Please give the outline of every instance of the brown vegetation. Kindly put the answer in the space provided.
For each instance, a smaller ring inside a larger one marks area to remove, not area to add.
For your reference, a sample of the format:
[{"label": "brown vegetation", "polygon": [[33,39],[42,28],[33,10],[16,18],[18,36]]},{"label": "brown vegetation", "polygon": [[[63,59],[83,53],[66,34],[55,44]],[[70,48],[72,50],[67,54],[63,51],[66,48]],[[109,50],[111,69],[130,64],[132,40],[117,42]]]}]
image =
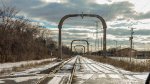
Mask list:
[{"label": "brown vegetation", "polygon": [[0,24],[0,57],[0,62],[10,62],[26,60],[35,59],[46,58],[48,50],[45,46],[44,41],[43,39],[39,37],[40,38],[34,38],[34,37],[37,33],[37,27],[35,26],[33,26],[29,23],[27,22],[29,21],[22,18],[19,18],[15,17],[16,13],[16,10],[13,8],[5,7],[2,9],[0,9],[1,18],[0,19],[2,20]]},{"label": "brown vegetation", "polygon": [[4,6],[3,8],[0,8],[0,63],[9,62],[13,62],[27,60],[36,60],[46,58],[48,58],[52,56],[52,52],[53,54],[53,55],[57,56],[57,49],[56,42],[54,41],[50,38],[44,38],[43,34],[41,35],[40,36],[41,31],[39,30],[39,26],[32,25],[28,20],[22,17],[21,17],[15,15],[19,12],[14,8],[12,8]]}]

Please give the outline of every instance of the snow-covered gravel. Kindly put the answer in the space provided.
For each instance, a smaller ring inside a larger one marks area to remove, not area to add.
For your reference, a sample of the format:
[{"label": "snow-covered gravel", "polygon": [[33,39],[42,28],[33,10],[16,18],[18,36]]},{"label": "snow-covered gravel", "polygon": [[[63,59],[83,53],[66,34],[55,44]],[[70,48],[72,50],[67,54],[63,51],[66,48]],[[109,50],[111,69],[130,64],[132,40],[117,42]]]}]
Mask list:
[{"label": "snow-covered gravel", "polygon": [[[5,84],[5,81],[2,80],[12,81],[13,82],[9,84],[23,84],[21,83],[26,84],[28,83],[25,81],[33,80],[37,80],[43,77],[42,75],[37,76],[39,75],[34,75],[36,76],[31,76],[19,77],[15,77],[13,78],[9,77],[11,78],[0,79],[0,84]],[[34,84],[34,81],[33,81],[29,84]],[[27,83],[22,83],[25,82]]]},{"label": "snow-covered gravel", "polygon": [[[61,63],[62,62],[58,62],[54,61],[55,62],[52,62],[46,65],[41,66],[34,68],[28,69],[23,71],[17,72],[12,72],[11,74],[7,75],[0,76],[0,84],[17,84],[15,83],[19,84],[23,84],[21,83],[26,84],[35,84],[32,82],[36,82],[36,81],[44,76],[44,74],[39,74],[40,72],[48,69],[57,65]],[[5,63],[0,65],[4,65],[2,66],[0,66],[2,70],[3,69],[10,69],[14,66],[20,66],[22,64],[33,63],[37,62],[36,63],[38,62],[39,63],[46,61],[52,61],[56,59],[57,58],[52,58],[52,59],[36,60],[27,62],[25,61],[18,63],[20,62],[14,63]],[[12,66],[8,65],[11,64],[12,64]],[[6,66],[6,67],[4,66],[5,64]]]},{"label": "snow-covered gravel", "polygon": [[46,61],[52,61],[56,59],[57,58],[51,58],[47,59],[38,60],[24,61],[11,63],[0,63],[0,71],[5,70],[10,70],[14,67],[18,67],[22,65],[34,63],[40,63]]},{"label": "snow-covered gravel", "polygon": [[56,73],[52,79],[53,80],[51,80],[46,84],[66,84],[68,82],[67,79],[68,81],[71,75],[71,73],[74,63],[76,62],[77,56],[74,57],[67,63],[62,67],[60,71],[57,72],[59,73]]},{"label": "snow-covered gravel", "polygon": [[150,72],[144,72],[142,73],[138,72],[134,72],[126,71],[121,69],[108,64],[105,64],[97,62],[87,58],[83,57],[80,56],[81,68],[81,70],[76,70],[75,79],[74,81],[77,81],[72,84],[145,84],[146,78],[147,80],[148,74]]},{"label": "snow-covered gravel", "polygon": [[[47,83],[45,84],[67,84],[67,81],[71,74],[71,72],[70,72],[76,60],[76,58],[80,58],[78,59],[77,60],[77,65],[76,63],[77,70],[76,68],[74,79],[72,84],[144,84],[149,72],[145,72],[141,73],[135,72],[126,71],[108,64],[100,63],[84,57],[80,56],[75,56],[77,57],[73,57],[67,64],[65,64],[57,74],[54,74],[50,76],[51,80],[47,81]],[[45,74],[37,74],[41,71],[49,68],[59,64],[61,62],[53,62],[43,66],[39,67],[30,69],[20,72],[13,73],[13,76],[17,76],[12,78],[13,77],[0,78],[0,84],[20,84],[33,84],[39,79],[45,76],[43,75]]]},{"label": "snow-covered gravel", "polygon": [[32,75],[30,74],[34,75],[32,74],[37,74],[44,70],[46,70],[59,64],[61,63],[59,62],[51,62],[53,63],[49,63],[49,64],[38,67],[25,70],[26,71],[16,72],[11,73],[11,74],[16,76],[23,75]]}]

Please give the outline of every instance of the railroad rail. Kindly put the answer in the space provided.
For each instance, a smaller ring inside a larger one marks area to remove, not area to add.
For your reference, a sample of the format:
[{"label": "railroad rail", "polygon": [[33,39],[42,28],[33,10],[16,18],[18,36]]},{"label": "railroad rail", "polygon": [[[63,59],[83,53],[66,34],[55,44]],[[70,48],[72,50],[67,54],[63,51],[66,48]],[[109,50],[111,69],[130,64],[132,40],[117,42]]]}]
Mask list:
[{"label": "railroad rail", "polygon": [[71,74],[71,75],[67,84],[72,84],[73,77],[76,69],[76,65],[77,61],[79,58],[80,57],[77,57],[75,62],[73,66],[73,68]]},{"label": "railroad rail", "polygon": [[[60,65],[53,70],[48,74],[47,74],[36,82],[35,84],[43,84],[43,81],[47,80],[46,79],[54,74],[55,74],[59,71],[60,71],[62,67],[71,61],[74,57],[73,57],[69,59],[64,61],[61,63],[60,64]],[[69,76],[67,83],[67,84],[71,84],[72,82],[75,71],[76,67],[76,63],[78,59],[78,57],[76,57],[76,59],[71,70],[71,76]]]}]

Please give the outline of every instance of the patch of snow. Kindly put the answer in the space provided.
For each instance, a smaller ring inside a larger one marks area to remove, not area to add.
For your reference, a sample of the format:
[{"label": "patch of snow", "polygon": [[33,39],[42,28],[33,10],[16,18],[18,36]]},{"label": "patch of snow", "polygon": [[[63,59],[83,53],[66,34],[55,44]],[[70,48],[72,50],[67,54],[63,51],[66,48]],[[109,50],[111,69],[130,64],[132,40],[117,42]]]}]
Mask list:
[{"label": "patch of snow", "polygon": [[15,78],[11,78],[9,79],[13,79],[17,82],[21,82],[26,81],[33,79],[39,79],[43,77],[44,76],[31,76],[29,77],[23,77]]},{"label": "patch of snow", "polygon": [[132,80],[136,80],[136,78],[130,75],[125,75],[128,79]]},{"label": "patch of snow", "polygon": [[40,73],[41,71],[46,70],[50,68],[60,64],[60,62],[53,62],[51,63],[50,63],[46,65],[41,66],[39,67],[28,69],[24,71],[11,73],[13,75],[17,75],[15,76],[21,75],[34,74]]},{"label": "patch of snow", "polygon": [[101,78],[106,78],[106,75],[104,74],[99,74],[98,77]]},{"label": "patch of snow", "polygon": [[6,83],[4,81],[0,80],[0,83]]},{"label": "patch of snow", "polygon": [[56,76],[46,84],[60,84],[60,83],[63,78],[63,76]]},{"label": "patch of snow", "polygon": [[90,79],[91,78],[93,74],[77,74],[78,77],[82,79]]},{"label": "patch of snow", "polygon": [[114,78],[122,79],[121,78],[118,74],[109,74],[108,73],[109,77]]},{"label": "patch of snow", "polygon": [[20,82],[29,81],[27,80],[37,79],[37,80],[43,77],[44,76],[39,75],[41,76],[33,76],[21,77],[10,78],[6,78],[2,80],[13,80],[18,83]]},{"label": "patch of snow", "polygon": [[142,75],[133,75],[136,77],[140,79],[146,80],[148,76],[148,74],[144,74]]},{"label": "patch of snow", "polygon": [[[83,67],[80,71],[80,69],[76,71],[76,79],[80,81],[76,83],[83,82],[84,80],[84,84],[86,82],[87,84],[91,84],[91,81],[95,82],[99,82],[95,84],[99,84],[100,81],[102,84],[112,83],[110,84],[121,84],[119,83],[124,84],[144,84],[144,83],[147,78],[149,72],[135,72],[127,71],[117,67],[115,67],[111,65],[98,62],[94,61],[91,59],[89,59],[85,57],[81,57],[80,56],[81,64]],[[89,72],[85,71],[87,70],[91,71]],[[98,73],[101,71],[103,73]],[[92,73],[90,72],[93,71]],[[103,82],[101,82],[102,80]],[[110,82],[107,82],[108,81]]]},{"label": "patch of snow", "polygon": [[22,65],[34,63],[40,63],[46,61],[52,61],[56,59],[57,58],[51,58],[47,59],[38,60],[24,61],[11,63],[1,63],[0,66],[0,71],[5,69],[6,70],[10,70],[14,67],[18,67]]}]

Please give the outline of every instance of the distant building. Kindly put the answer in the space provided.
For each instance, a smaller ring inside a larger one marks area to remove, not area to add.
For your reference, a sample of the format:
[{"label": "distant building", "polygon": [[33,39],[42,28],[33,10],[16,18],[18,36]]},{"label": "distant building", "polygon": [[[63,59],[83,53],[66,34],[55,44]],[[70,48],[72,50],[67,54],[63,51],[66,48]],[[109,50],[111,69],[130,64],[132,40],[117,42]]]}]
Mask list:
[{"label": "distant building", "polygon": [[137,55],[137,50],[132,49],[131,51],[131,48],[125,48],[123,49],[117,50],[115,54],[115,56],[128,57],[133,56],[131,57],[136,57]]},{"label": "distant building", "polygon": [[137,58],[150,58],[150,51],[138,51],[137,56]]},{"label": "distant building", "polygon": [[123,48],[125,49],[121,49],[116,51],[114,56],[123,57],[130,57],[131,56],[135,58],[150,58],[150,51],[138,51],[134,49],[133,48],[131,52],[131,48]]}]

